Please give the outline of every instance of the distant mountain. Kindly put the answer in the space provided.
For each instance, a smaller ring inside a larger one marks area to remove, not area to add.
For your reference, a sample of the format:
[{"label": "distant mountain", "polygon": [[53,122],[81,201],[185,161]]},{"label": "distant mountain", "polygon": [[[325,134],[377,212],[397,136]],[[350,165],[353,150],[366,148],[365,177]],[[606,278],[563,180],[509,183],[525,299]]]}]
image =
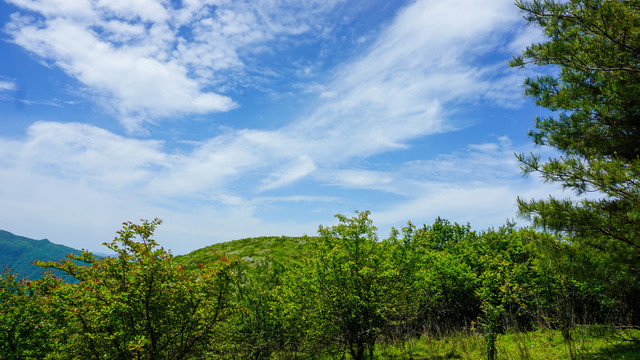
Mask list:
[{"label": "distant mountain", "polygon": [[190,270],[197,269],[198,265],[212,260],[217,259],[215,253],[241,258],[243,261],[252,262],[263,260],[270,257],[280,260],[289,259],[296,260],[302,257],[310,251],[312,242],[317,240],[317,237],[309,237],[263,236],[265,237],[248,238],[219,243],[203,248],[194,251],[185,255],[176,256],[175,260]]},{"label": "distant mountain", "polygon": [[[298,260],[311,250],[312,242],[317,240],[317,237],[264,236],[260,237],[235,240],[216,244],[196,250],[188,254],[174,257],[176,261],[192,270],[197,269],[198,265],[217,259],[216,253],[239,258],[250,263],[258,262],[269,257],[279,260]],[[45,270],[30,263],[37,260],[46,261],[59,261],[65,259],[67,254],[74,253],[80,254],[80,250],[62,245],[51,243],[48,239],[36,240],[16,235],[6,231],[0,230],[0,269],[5,266],[18,273],[20,277],[26,277],[30,279],[38,279]]]},{"label": "distant mountain", "polygon": [[15,235],[7,231],[0,230],[0,268],[7,266],[14,272],[18,273],[19,277],[26,277],[30,279],[38,279],[45,270],[30,263],[37,260],[46,261],[59,261],[65,258],[66,255],[72,253],[81,253],[76,249],[62,245],[51,243],[48,239],[36,240],[21,236]]}]

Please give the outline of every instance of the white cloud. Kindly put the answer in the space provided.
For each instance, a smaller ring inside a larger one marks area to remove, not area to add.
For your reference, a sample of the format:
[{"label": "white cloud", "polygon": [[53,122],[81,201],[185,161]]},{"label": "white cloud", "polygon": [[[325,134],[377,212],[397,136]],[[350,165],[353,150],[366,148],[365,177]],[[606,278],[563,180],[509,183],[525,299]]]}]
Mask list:
[{"label": "white cloud", "polygon": [[56,64],[101,96],[109,98],[109,102],[126,122],[125,126],[131,131],[137,130],[143,120],[187,113],[205,113],[213,111],[227,111],[235,106],[230,98],[209,92],[203,92],[197,81],[188,77],[186,68],[177,62],[156,60],[151,49],[144,51],[140,48],[115,47],[99,39],[96,34],[84,27],[64,19],[57,18],[47,22],[47,27],[39,27],[32,25],[19,26],[15,23],[7,29],[14,37],[15,42],[43,57],[56,59]]},{"label": "white cloud", "polygon": [[74,1],[58,0],[50,0],[46,1],[34,0],[6,0],[8,2],[25,9],[36,12],[48,17],[54,17],[58,16],[75,19],[84,19],[93,17],[96,15],[89,0],[78,0]]},{"label": "white cloud", "polygon": [[490,227],[497,227],[502,225],[508,220],[516,220],[517,224],[526,225],[526,221],[518,217],[516,200],[518,196],[527,199],[545,199],[551,194],[562,199],[572,195],[562,191],[558,186],[540,183],[537,179],[531,178],[517,181],[476,184],[455,184],[450,186],[443,184],[430,184],[414,194],[412,198],[373,212],[372,216],[379,229],[386,231],[392,226],[401,228],[408,221],[418,224],[430,224],[438,217],[463,224],[468,223],[475,229],[481,230]]},{"label": "white cloud", "polygon": [[389,185],[393,183],[395,179],[393,175],[389,173],[381,171],[362,169],[343,169],[339,170],[333,170],[325,171],[320,174],[316,175],[316,178],[321,181],[331,185],[354,189],[365,189],[384,190],[393,192],[393,189]]},{"label": "white cloud", "polygon": [[540,28],[532,26],[527,26],[519,29],[512,41],[508,44],[507,49],[514,55],[520,55],[526,48],[532,44],[545,42],[549,39]]},{"label": "white cloud", "polygon": [[520,178],[520,172],[517,160],[514,153],[526,151],[513,148],[510,140],[506,137],[499,137],[496,142],[491,142],[479,144],[469,144],[467,151],[462,153],[442,154],[432,160],[417,160],[408,162],[403,165],[403,171],[407,177],[426,180],[436,183],[454,184],[461,183],[470,185],[479,183],[490,184],[500,183]]},{"label": "white cloud", "polygon": [[293,164],[282,169],[271,173],[268,178],[263,181],[262,191],[278,188],[292,183],[308,175],[317,168],[309,156],[303,155],[298,158]]},{"label": "white cloud", "polygon": [[[513,146],[507,138],[469,146],[466,150],[427,160],[418,159],[384,171],[352,162],[392,150],[407,149],[407,141],[456,129],[451,120],[457,105],[486,101],[502,107],[520,86],[495,63],[479,64],[477,59],[508,44],[518,17],[510,0],[425,0],[412,3],[393,20],[360,56],[336,67],[329,79],[312,87],[322,94],[298,120],[275,130],[235,129],[194,145],[191,151],[169,151],[163,141],[130,139],[87,124],[40,122],[31,126],[24,140],[0,140],[0,197],[8,205],[0,210],[1,228],[28,229],[28,221],[12,212],[14,208],[46,222],[43,227],[66,224],[79,234],[103,233],[117,221],[160,216],[167,222],[160,231],[170,238],[167,246],[180,253],[212,242],[268,233],[314,233],[319,221],[265,221],[257,215],[262,204],[309,202],[308,212],[316,211],[318,203],[376,207],[373,218],[387,225],[412,219],[428,222],[438,215],[482,225],[492,219],[513,216],[515,195],[524,190],[513,154]],[[14,16],[7,29],[15,42],[69,73],[117,111],[132,132],[152,119],[183,114],[229,110],[234,102],[216,89],[244,69],[248,50],[262,51],[272,39],[312,30],[323,12],[335,4],[318,1],[184,1],[183,7],[174,11],[167,5],[138,6],[146,2],[80,3],[57,9],[43,0],[11,0],[19,6],[40,13],[45,19]],[[396,202],[357,201],[336,196],[335,187],[383,193]],[[283,190],[304,178],[315,184],[318,193],[287,193]],[[183,25],[190,29],[189,40],[175,29]]]},{"label": "white cloud", "polygon": [[323,197],[305,196],[289,196],[282,198],[261,197],[253,200],[244,193],[235,196],[234,184],[228,184],[244,167],[241,153],[234,157],[233,147],[217,152],[217,148],[225,145],[225,138],[216,138],[186,153],[168,153],[161,141],[129,139],[90,125],[67,123],[38,122],[30,127],[25,138],[18,140],[0,139],[0,196],[4,206],[0,208],[0,227],[22,235],[38,238],[46,237],[76,248],[88,248],[93,251],[103,251],[100,244],[112,237],[121,221],[159,217],[167,221],[156,235],[166,246],[178,254],[216,242],[247,236],[314,233],[317,224],[290,221],[266,222],[254,215],[256,205],[278,202],[301,202],[330,201]]},{"label": "white cloud", "polygon": [[513,25],[520,19],[510,0],[457,1],[427,0],[416,2],[405,8],[360,57],[340,67],[335,73],[332,81],[322,87],[323,93],[331,95],[322,97],[320,105],[306,118],[283,129],[294,137],[308,139],[306,147],[318,164],[328,158],[333,162],[337,159],[345,160],[405,148],[406,140],[453,130],[450,119],[453,107],[462,103],[473,103],[484,99],[502,106],[516,93],[520,93],[520,78],[515,83],[513,74],[504,74],[504,59],[488,64],[479,64],[477,59],[488,52],[501,49]]},{"label": "white cloud", "polygon": [[231,98],[220,93],[230,73],[221,71],[241,71],[244,65],[239,53],[249,46],[259,47],[278,36],[296,35],[310,30],[310,24],[335,5],[336,1],[277,2],[269,1],[187,1],[182,8],[174,9],[171,4],[154,0],[110,1],[11,0],[12,4],[41,16],[13,14],[5,29],[13,42],[36,54],[46,62],[59,67],[85,85],[98,101],[113,109],[130,132],[141,131],[145,122],[162,118],[230,110],[237,106]]},{"label": "white cloud", "polygon": [[[245,60],[269,49],[274,40],[313,31],[320,37],[325,30],[322,17],[331,11],[339,1],[190,1],[186,1],[179,7],[155,0],[113,1],[10,0],[13,4],[39,16],[13,14],[5,29],[14,42],[78,79],[104,105],[113,109],[130,132],[143,131],[145,122],[161,118],[230,110],[238,105],[221,91],[237,82],[247,87],[251,79],[242,80],[246,69]],[[398,148],[408,135],[398,133],[397,126],[382,126],[392,119],[402,118],[413,137],[439,132],[445,129],[440,108],[448,102],[503,94],[504,90],[494,85],[499,79],[474,65],[473,61],[477,56],[502,45],[503,32],[519,18],[511,1],[421,0],[403,10],[363,56],[338,70],[324,94],[335,94],[310,116],[306,124],[314,124],[307,132],[326,131],[327,127],[349,133],[379,119],[366,138],[373,141],[371,147]],[[342,128],[336,129],[337,123],[348,124]]]},{"label": "white cloud", "polygon": [[[571,195],[554,184],[543,184],[537,176],[523,178],[514,153],[526,153],[534,150],[532,145],[514,147],[510,140],[504,136],[498,138],[496,142],[469,145],[466,152],[442,154],[434,160],[407,162],[395,176],[394,186],[405,190],[405,199],[373,213],[373,218],[381,228],[393,226],[399,227],[410,220],[415,223],[431,223],[437,216],[461,223],[469,222],[476,230],[503,224],[508,219],[514,219],[517,215],[516,197],[520,196],[524,198],[545,198],[550,194],[563,198]],[[544,148],[535,148],[536,153],[546,156],[552,156],[553,150]]]},{"label": "white cloud", "polygon": [[514,217],[516,213],[515,198],[517,192],[507,186],[497,186],[475,187],[441,186],[430,188],[422,193],[416,195],[415,199],[395,205],[386,210],[374,212],[372,218],[378,223],[378,227],[385,225],[401,226],[409,220],[415,223],[431,223],[437,216],[454,221],[464,223],[469,222],[476,228],[482,228],[496,223],[497,219],[507,220]]},{"label": "white cloud", "polygon": [[16,87],[15,83],[10,81],[0,80],[0,92],[13,91],[17,88]]},{"label": "white cloud", "polygon": [[[168,152],[160,141],[128,139],[89,125],[39,122],[31,126],[25,140],[0,140],[0,180],[4,185],[0,190],[4,205],[0,211],[0,228],[8,228],[27,236],[57,238],[71,246],[100,250],[98,244],[115,231],[120,221],[160,217],[167,221],[157,236],[166,240],[166,246],[180,253],[217,241],[269,234],[314,234],[317,225],[331,220],[325,216],[313,221],[286,220],[276,222],[263,220],[256,214],[279,203],[308,203],[305,211],[313,213],[315,208],[331,204],[330,212],[350,211],[354,200],[331,195],[299,195],[287,193],[281,196],[255,196],[254,191],[264,191],[288,184],[307,174],[314,165],[307,156],[291,157],[291,168],[286,167],[288,157],[271,158],[279,153],[268,145],[270,138],[253,133],[240,136],[236,133],[213,139],[196,147],[190,152]],[[374,209],[374,220],[384,234],[388,225],[400,226],[408,220],[427,223],[440,216],[456,221],[470,221],[475,227],[485,227],[515,215],[515,196],[542,197],[549,192],[549,187],[532,186],[535,181],[522,181],[512,154],[527,149],[514,149],[509,139],[502,137],[493,142],[469,145],[468,151],[440,156],[432,161],[413,161],[387,171],[360,169],[319,169],[310,179],[320,184],[400,195],[400,199],[392,202],[359,202],[358,209]],[[37,228],[67,228],[42,235],[31,232],[25,213],[31,214],[30,219],[40,219]],[[284,165],[275,172],[269,168],[275,163]],[[242,190],[237,188],[237,181],[244,181]],[[266,151],[257,156],[256,148]],[[88,239],[101,239],[87,244]],[[83,235],[68,237],[70,233]]]},{"label": "white cloud", "polygon": [[139,19],[143,21],[147,21],[157,23],[163,22],[169,20],[170,14],[161,1],[151,0],[97,0],[96,7],[108,15],[114,16],[130,20],[134,20]]},{"label": "white cloud", "polygon": [[144,219],[162,218],[165,222],[156,232],[155,237],[163,246],[178,255],[218,242],[241,238],[268,235],[284,235],[299,236],[306,233],[314,235],[318,222],[307,223],[291,220],[265,221],[255,216],[252,206],[213,206],[209,204],[185,203],[169,206],[157,203],[153,197],[138,194],[134,191],[118,191],[104,192],[88,182],[71,183],[67,178],[62,180],[28,171],[0,168],[0,178],[3,185],[0,189],[0,196],[3,200],[3,205],[0,209],[0,228],[7,229],[17,234],[37,239],[48,238],[52,241],[76,248],[100,252],[107,251],[101,244],[112,239],[123,221],[136,221]]}]

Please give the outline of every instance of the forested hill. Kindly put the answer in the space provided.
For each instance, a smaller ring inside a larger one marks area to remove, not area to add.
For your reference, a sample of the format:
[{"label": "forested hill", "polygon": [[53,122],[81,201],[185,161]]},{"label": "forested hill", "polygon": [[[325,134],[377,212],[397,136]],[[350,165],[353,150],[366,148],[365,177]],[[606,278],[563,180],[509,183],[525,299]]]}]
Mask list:
[{"label": "forested hill", "polygon": [[72,253],[81,253],[76,249],[62,245],[52,243],[48,239],[36,240],[21,236],[15,235],[7,231],[0,230],[0,267],[8,266],[14,272],[18,273],[20,277],[26,277],[31,279],[35,279],[40,277],[44,271],[42,268],[31,264],[34,260],[49,261],[59,261],[65,258],[66,255]]}]

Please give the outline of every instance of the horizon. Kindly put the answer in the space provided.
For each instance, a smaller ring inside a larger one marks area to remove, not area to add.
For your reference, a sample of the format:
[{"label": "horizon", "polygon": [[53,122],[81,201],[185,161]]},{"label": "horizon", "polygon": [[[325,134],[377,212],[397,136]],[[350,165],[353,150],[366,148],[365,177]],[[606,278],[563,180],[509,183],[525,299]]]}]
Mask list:
[{"label": "horizon", "polygon": [[100,253],[102,243],[113,239],[122,222],[158,218],[164,220],[153,238],[176,256],[219,242],[259,236],[314,236],[319,225],[335,224],[334,215],[369,210],[381,237],[408,222],[430,224],[438,217],[480,230],[500,226],[517,217],[516,198],[568,197],[557,185],[544,184],[534,176],[523,177],[514,154],[534,152],[549,156],[553,150],[536,148],[527,136],[535,117],[549,114],[523,95],[523,79],[542,74],[543,69],[512,69],[505,63],[534,42],[545,41],[541,31],[527,25],[512,0],[327,1],[293,1],[141,0],[124,2],[44,0],[0,0],[0,113],[4,114],[0,126],[0,228],[15,234]]}]

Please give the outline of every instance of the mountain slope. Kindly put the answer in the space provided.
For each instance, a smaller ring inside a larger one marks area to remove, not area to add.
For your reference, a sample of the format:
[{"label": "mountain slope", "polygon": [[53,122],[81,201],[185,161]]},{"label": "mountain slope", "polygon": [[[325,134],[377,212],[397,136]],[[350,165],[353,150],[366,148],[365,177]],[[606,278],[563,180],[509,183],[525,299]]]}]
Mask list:
[{"label": "mountain slope", "polygon": [[31,279],[35,279],[40,277],[45,270],[41,268],[30,263],[37,260],[48,261],[58,261],[65,259],[65,255],[72,253],[80,253],[80,251],[67,246],[51,243],[48,239],[36,240],[21,236],[15,235],[7,231],[0,230],[0,267],[8,266],[14,272],[18,273],[20,277],[24,276]]},{"label": "mountain slope", "polygon": [[312,242],[316,240],[316,237],[307,237],[266,236],[262,237],[250,238],[236,240],[214,244],[210,246],[196,250],[188,254],[175,257],[175,260],[189,269],[196,269],[199,265],[217,258],[216,253],[242,258],[242,260],[250,262],[257,262],[268,257],[272,257],[278,260],[292,259],[294,260],[303,257],[306,252],[310,251]]}]

